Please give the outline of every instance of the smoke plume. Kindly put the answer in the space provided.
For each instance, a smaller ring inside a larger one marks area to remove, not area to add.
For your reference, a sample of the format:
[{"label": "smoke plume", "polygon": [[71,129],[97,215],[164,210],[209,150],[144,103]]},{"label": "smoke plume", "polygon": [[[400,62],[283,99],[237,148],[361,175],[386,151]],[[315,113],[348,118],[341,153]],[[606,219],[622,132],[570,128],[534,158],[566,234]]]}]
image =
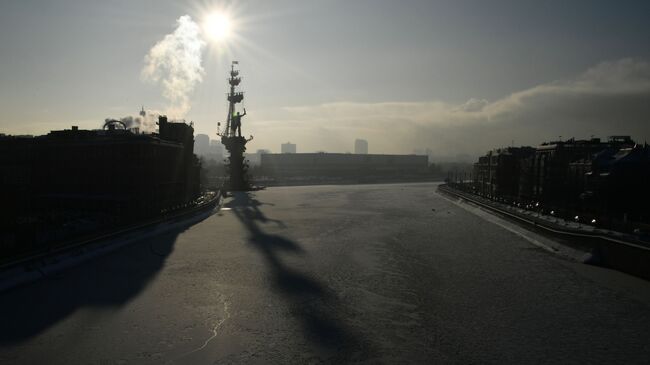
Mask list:
[{"label": "smoke plume", "polygon": [[205,44],[200,35],[200,26],[188,15],[183,15],[177,21],[177,28],[153,46],[145,58],[145,65],[142,70],[141,76],[143,80],[157,84],[162,86],[163,95],[169,102],[166,114],[173,118],[183,118],[190,108],[190,95],[196,84],[202,81],[204,70],[201,63]]}]

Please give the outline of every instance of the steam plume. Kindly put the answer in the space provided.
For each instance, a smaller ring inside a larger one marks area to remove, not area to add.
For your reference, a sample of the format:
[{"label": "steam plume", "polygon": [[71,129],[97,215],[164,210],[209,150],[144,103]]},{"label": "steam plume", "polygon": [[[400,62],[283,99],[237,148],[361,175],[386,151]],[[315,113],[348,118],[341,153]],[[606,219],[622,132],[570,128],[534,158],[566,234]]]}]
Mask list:
[{"label": "steam plume", "polygon": [[203,51],[205,44],[200,35],[200,26],[188,15],[183,15],[177,21],[177,27],[172,34],[168,34],[151,48],[145,59],[145,63],[141,75],[143,80],[162,85],[163,95],[170,103],[165,113],[174,118],[183,118],[190,108],[190,94],[197,83],[202,81],[204,70],[201,63]]},{"label": "steam plume", "polygon": [[[117,119],[123,123],[127,129],[133,129],[137,128],[141,132],[148,133],[152,133],[156,132],[157,127],[156,123],[160,114],[156,112],[148,112],[144,115],[136,116],[128,116]],[[108,122],[116,119],[112,118],[106,118],[104,122]]]}]

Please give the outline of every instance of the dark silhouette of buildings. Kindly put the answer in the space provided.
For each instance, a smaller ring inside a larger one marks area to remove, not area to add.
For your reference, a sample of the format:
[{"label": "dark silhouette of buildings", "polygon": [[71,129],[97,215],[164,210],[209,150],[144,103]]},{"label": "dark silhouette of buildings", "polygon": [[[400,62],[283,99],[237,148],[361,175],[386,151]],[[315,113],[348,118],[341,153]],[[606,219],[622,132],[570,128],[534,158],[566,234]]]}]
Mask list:
[{"label": "dark silhouette of buildings", "polygon": [[479,157],[478,161],[474,166],[474,181],[477,188],[481,193],[491,195],[497,195],[512,198],[518,197],[520,193],[520,186],[522,166],[524,160],[534,154],[535,149],[531,147],[509,147],[490,151],[484,156]]},{"label": "dark silhouette of buildings", "polygon": [[[566,141],[557,141],[544,143],[536,148],[534,156],[526,162],[523,174],[525,178],[521,191],[521,198],[532,200],[541,200],[549,202],[570,200],[580,193],[584,174],[590,170],[590,165],[596,154],[609,149],[620,150],[618,149],[635,146],[629,136],[623,137],[612,137],[605,142],[597,138],[586,140],[580,140],[570,139]],[[573,175],[570,168],[573,163]]]},{"label": "dark silhouette of buildings", "polygon": [[179,207],[189,203],[199,195],[199,161],[193,153],[193,127],[184,123],[170,123],[164,115],[159,120],[159,134],[138,134],[126,129],[120,129],[118,124],[108,123],[103,130],[81,130],[74,126],[70,129],[53,131],[46,135],[34,137],[0,137],[0,195],[2,199],[1,218],[0,251],[2,255],[36,248],[47,243],[106,227],[118,226],[141,219],[158,215],[163,211]]},{"label": "dark silhouette of buildings", "polygon": [[575,169],[576,187],[575,191],[581,191],[578,202],[588,210],[600,216],[607,217],[617,217],[625,221],[650,222],[650,214],[647,210],[650,204],[650,147],[646,144],[620,148],[609,148],[600,152],[589,162],[583,162],[588,167],[578,171],[576,166],[569,166]]},{"label": "dark silhouette of buildings", "polygon": [[629,136],[614,136],[603,142],[598,137],[587,140],[577,140],[573,139],[544,143],[535,148],[528,147],[506,148],[490,151],[475,163],[472,189],[478,194],[495,199],[518,202],[569,217],[577,216],[612,226],[624,226],[630,221],[650,223],[650,214],[645,212],[650,203],[650,148],[646,145],[635,144]]}]

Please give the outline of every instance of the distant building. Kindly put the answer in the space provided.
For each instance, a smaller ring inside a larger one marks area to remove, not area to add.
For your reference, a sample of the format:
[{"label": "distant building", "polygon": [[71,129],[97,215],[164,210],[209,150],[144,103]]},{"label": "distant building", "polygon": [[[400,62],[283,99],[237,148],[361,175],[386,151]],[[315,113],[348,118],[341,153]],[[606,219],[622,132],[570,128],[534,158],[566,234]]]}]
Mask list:
[{"label": "distant building", "polygon": [[425,148],[423,149],[421,148],[417,148],[413,150],[413,154],[418,155],[424,155],[428,156],[429,161],[431,164],[434,160],[433,151],[429,148]]},{"label": "distant building", "polygon": [[213,160],[218,163],[223,162],[224,156],[224,148],[222,143],[218,140],[210,140],[209,146],[206,152],[202,157],[207,160]]},{"label": "distant building", "polygon": [[390,177],[398,179],[406,175],[416,175],[426,173],[428,166],[428,156],[404,155],[368,155],[333,153],[298,153],[296,154],[261,154],[261,167],[264,173],[270,176],[283,177],[362,177],[366,178],[379,177]]},{"label": "distant building", "polygon": [[366,140],[360,139],[356,139],[355,142],[354,153],[357,154],[368,154],[368,143]]},{"label": "distant building", "polygon": [[224,147],[220,140],[210,140],[210,144],[209,153],[212,154],[220,155],[224,155]]},{"label": "distant building", "polygon": [[293,153],[294,155],[297,151],[296,144],[293,144],[289,142],[288,142],[281,145],[281,153],[286,154]]},{"label": "distant building", "polygon": [[198,155],[203,156],[207,154],[208,154],[210,145],[210,139],[208,135],[204,134],[197,134],[195,138],[194,148],[194,152]]},{"label": "distant building", "polygon": [[249,153],[245,154],[245,156],[251,166],[255,166],[260,165],[261,161],[261,157],[262,155],[270,153],[270,151],[266,149],[259,149],[254,153]]}]

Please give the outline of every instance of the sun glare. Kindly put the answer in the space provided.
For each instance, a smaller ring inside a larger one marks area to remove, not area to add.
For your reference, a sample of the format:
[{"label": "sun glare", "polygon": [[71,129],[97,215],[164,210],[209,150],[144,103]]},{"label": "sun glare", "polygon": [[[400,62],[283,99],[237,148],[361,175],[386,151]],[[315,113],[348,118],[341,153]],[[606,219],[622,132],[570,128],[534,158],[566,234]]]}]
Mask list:
[{"label": "sun glare", "polygon": [[223,13],[212,13],[205,17],[203,24],[203,29],[208,38],[214,41],[222,41],[227,39],[230,35],[232,26],[231,21],[227,15]]}]

